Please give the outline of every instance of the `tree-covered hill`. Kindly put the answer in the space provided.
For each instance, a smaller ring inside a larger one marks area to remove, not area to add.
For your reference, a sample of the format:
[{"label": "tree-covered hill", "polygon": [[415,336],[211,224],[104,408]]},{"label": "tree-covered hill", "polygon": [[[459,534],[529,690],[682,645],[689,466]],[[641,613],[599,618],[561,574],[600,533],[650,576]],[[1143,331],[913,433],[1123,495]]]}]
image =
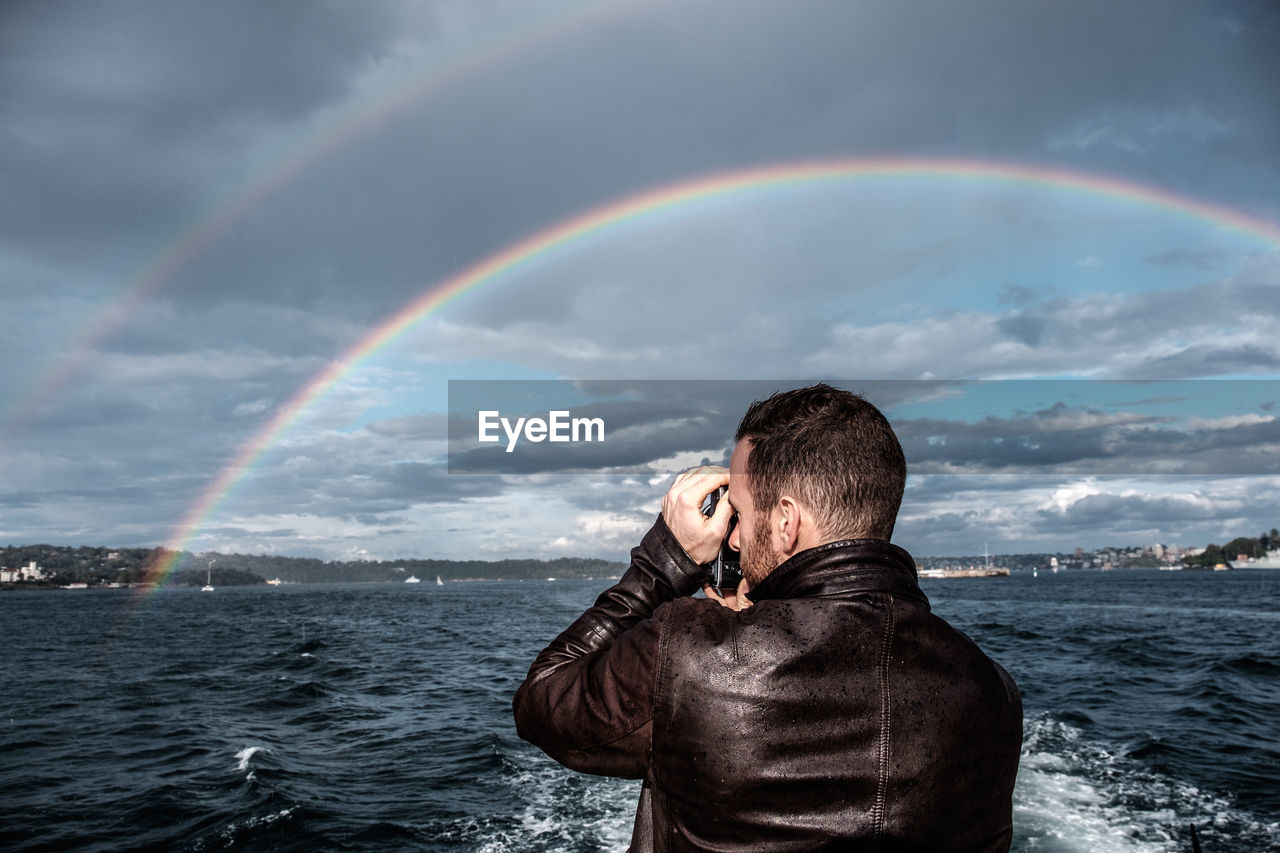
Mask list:
[{"label": "tree-covered hill", "polygon": [[186,568],[175,571],[166,583],[170,586],[184,586],[203,587],[207,581],[215,587],[266,585],[266,581],[261,576],[245,570],[232,568],[222,568],[214,566],[211,571],[203,571],[198,568]]},{"label": "tree-covered hill", "polygon": [[[289,583],[356,582],[401,582],[412,576],[431,583],[438,576],[445,580],[476,580],[617,577],[627,568],[623,563],[587,558],[480,560],[407,559],[391,561],[335,561],[281,556],[183,552],[178,557],[177,568],[167,582],[171,584],[204,585],[211,560],[213,586],[257,583],[276,578]],[[162,549],[13,545],[0,549],[0,567],[19,568],[35,562],[45,574],[44,585],[86,583],[91,585],[140,583],[154,578],[156,567],[172,556],[174,552]]]}]

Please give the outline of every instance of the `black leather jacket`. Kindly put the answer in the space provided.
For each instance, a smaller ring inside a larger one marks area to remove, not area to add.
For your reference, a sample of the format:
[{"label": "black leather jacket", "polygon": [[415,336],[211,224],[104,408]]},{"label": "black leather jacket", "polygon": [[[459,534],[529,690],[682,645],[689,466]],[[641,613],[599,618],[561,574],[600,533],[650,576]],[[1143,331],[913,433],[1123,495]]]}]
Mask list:
[{"label": "black leather jacket", "polygon": [[518,733],[570,768],[596,774],[645,779],[631,850],[760,850],[1007,851],[1011,840],[1011,801],[1021,742],[1021,700],[1011,677],[965,636],[931,613],[908,553],[882,539],[834,542],[796,554],[750,592],[754,607],[739,612],[691,595],[704,577],[660,519],[635,550],[624,578],[539,654],[513,702]]}]

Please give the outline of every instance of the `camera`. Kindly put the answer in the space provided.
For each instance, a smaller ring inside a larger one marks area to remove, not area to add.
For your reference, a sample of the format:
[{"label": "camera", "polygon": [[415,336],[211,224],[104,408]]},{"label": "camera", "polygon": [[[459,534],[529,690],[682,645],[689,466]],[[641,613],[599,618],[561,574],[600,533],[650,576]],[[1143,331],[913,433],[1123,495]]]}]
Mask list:
[{"label": "camera", "polygon": [[[743,576],[741,571],[739,552],[730,547],[729,538],[738,523],[738,517],[736,513],[731,516],[727,531],[715,560],[709,564],[712,576],[712,584],[716,589],[727,588],[736,589]],[[702,509],[703,514],[709,517],[713,514],[718,503],[727,494],[727,486],[721,486],[709,494]]]}]

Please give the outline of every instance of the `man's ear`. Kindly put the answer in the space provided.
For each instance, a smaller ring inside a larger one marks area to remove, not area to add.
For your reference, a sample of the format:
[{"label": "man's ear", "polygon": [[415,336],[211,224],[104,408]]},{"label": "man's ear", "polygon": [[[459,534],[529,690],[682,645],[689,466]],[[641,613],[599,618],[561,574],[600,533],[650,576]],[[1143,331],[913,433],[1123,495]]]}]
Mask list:
[{"label": "man's ear", "polygon": [[802,515],[799,504],[792,496],[784,495],[779,499],[777,507],[773,515],[774,530],[772,532],[777,543],[779,552],[785,555],[789,555],[797,549],[802,521]]}]

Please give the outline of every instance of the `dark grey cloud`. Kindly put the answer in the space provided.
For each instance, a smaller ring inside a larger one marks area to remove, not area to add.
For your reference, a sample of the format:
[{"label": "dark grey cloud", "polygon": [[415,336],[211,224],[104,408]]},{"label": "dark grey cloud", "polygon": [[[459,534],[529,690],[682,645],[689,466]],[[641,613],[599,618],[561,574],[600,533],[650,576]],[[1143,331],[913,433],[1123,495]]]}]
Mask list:
[{"label": "dark grey cloud", "polygon": [[1280,474],[1280,420],[1268,417],[1218,423],[1193,421],[1178,423],[1168,416],[1121,412],[1110,413],[1058,403],[1048,408],[1010,417],[987,416],[973,423],[927,418],[895,421],[895,427],[913,470],[926,474],[952,470],[967,473],[1030,472],[1083,475],[1190,474],[1213,476]]},{"label": "dark grey cloud", "polygon": [[[386,53],[401,31],[412,23],[399,4],[383,3],[362,7],[337,2],[260,4],[239,1],[226,3],[105,2],[84,6],[61,3],[6,3],[0,35],[0,73],[9,85],[0,116],[5,132],[3,231],[10,242],[20,239],[22,248],[64,261],[92,263],[96,258],[72,255],[90,248],[114,261],[126,261],[111,244],[138,251],[148,231],[158,237],[179,228],[215,186],[234,179],[248,150],[274,129],[285,129],[349,94],[354,77]],[[73,245],[64,238],[69,228],[78,236]]]},{"label": "dark grey cloud", "polygon": [[1046,328],[1045,320],[1032,314],[1016,314],[1001,319],[998,324],[1000,331],[1009,338],[1031,347],[1038,346],[1042,341]]},{"label": "dark grey cloud", "polygon": [[1060,528],[1064,526],[1080,529],[1095,529],[1101,526],[1114,526],[1118,524],[1132,524],[1172,526],[1181,523],[1230,518],[1239,511],[1233,507],[1223,507],[1210,503],[1158,496],[1139,495],[1095,494],[1082,497],[1061,511],[1041,510],[1038,514],[1041,519],[1053,523]]},{"label": "dark grey cloud", "polygon": [[1186,546],[1222,541],[1272,526],[1269,502],[1276,495],[1274,482],[1253,480],[1203,480],[1185,477],[1133,479],[1103,477],[1087,481],[1042,482],[1037,478],[990,477],[1000,485],[997,489],[983,489],[976,478],[957,489],[936,492],[908,490],[894,539],[917,556],[981,553],[985,544],[996,553],[1068,551],[1077,546],[1092,548],[1110,544],[1133,545],[1155,543]]},{"label": "dark grey cloud", "polygon": [[376,526],[404,524],[398,514],[416,506],[452,506],[471,499],[492,497],[511,492],[511,484],[496,476],[451,476],[442,461],[388,461],[385,453],[369,449],[337,448],[338,442],[320,442],[293,448],[289,465],[238,490],[234,512],[244,515],[298,515],[366,522],[370,518],[382,519]]},{"label": "dark grey cloud", "polygon": [[[1110,375],[1168,379],[1192,376],[1271,372],[1280,360],[1280,351],[1268,329],[1280,308],[1279,271],[1264,253],[1255,263],[1234,276],[1175,289],[1151,290],[1121,297],[1059,297],[1007,312],[993,324],[1003,338],[1038,350],[1036,358],[1049,353],[1061,354],[1063,368],[1086,352],[1105,363],[1114,358]],[[1150,354],[1144,346],[1134,350],[1133,342],[1146,342],[1158,354]]]},{"label": "dark grey cloud", "polygon": [[249,530],[245,528],[227,525],[211,525],[204,530],[206,534],[219,537],[250,537],[262,539],[293,539],[299,536],[299,530],[292,528],[279,528],[268,530]]},{"label": "dark grey cloud", "polygon": [[[712,464],[727,464],[737,426],[749,405],[774,393],[813,384],[813,380],[643,380],[513,381],[458,383],[468,389],[451,398],[449,466],[455,473],[604,473],[612,475],[628,471],[645,476],[662,469],[664,461],[682,454],[706,454]],[[547,418],[551,408],[570,412],[569,418],[600,419],[605,425],[605,440],[561,443],[518,441],[508,454],[510,440],[501,425],[491,432],[500,439],[492,445],[478,442],[478,413],[482,408],[507,418],[509,428],[522,416]],[[861,393],[877,405],[887,407],[899,401],[940,392],[964,383],[831,380],[833,384]],[[579,405],[571,402],[580,391],[598,399]]]},{"label": "dark grey cloud", "polygon": [[1274,345],[1224,343],[1219,345],[1209,344],[1194,344],[1177,353],[1144,359],[1142,366],[1144,374],[1169,377],[1193,375],[1215,375],[1264,371],[1273,371],[1280,367],[1280,353]]},{"label": "dark grey cloud", "polygon": [[428,414],[399,417],[376,421],[367,425],[366,429],[380,436],[397,440],[422,441],[426,440],[444,442],[448,439],[448,416],[442,412]]},{"label": "dark grey cloud", "polygon": [[[632,11],[545,51],[527,50],[417,102],[325,158],[265,202],[165,288],[193,300],[243,293],[331,310],[358,307],[369,321],[385,315],[419,287],[543,225],[640,188],[710,171],[794,158],[883,152],[960,153],[996,150],[1034,160],[1065,115],[1084,114],[1100,99],[1141,104],[1170,99],[1169,74],[1189,63],[1201,71],[1179,85],[1175,98],[1233,108],[1223,124],[1258,141],[1278,139],[1274,111],[1252,101],[1275,62],[1263,51],[1240,53],[1240,35],[1168,15],[1161,5],[1085,3],[1026,10],[1003,2],[961,7],[894,3],[807,5],[705,3],[675,10]],[[296,151],[305,122],[353,95],[352,78],[405,50],[427,56],[441,45],[429,6],[182,4],[97,4],[73,20],[59,4],[29,4],[12,16],[6,78],[21,83],[4,125],[15,135],[12,197],[25,200],[5,221],[26,252],[50,239],[45,258],[70,248],[59,235],[74,227],[82,251],[92,230],[104,232],[97,244],[123,270],[130,264],[121,247],[160,247],[204,206],[211,186],[241,181],[254,163],[246,145],[274,124],[285,152]],[[45,124],[58,144],[24,141]],[[71,57],[53,74],[48,56]],[[1220,61],[1228,43],[1235,61]]]},{"label": "dark grey cloud", "polygon": [[[1017,398],[1059,393],[1067,397],[1103,395],[1112,383],[1029,382],[987,383],[1007,395],[1014,413],[967,420],[950,417],[893,417],[894,428],[902,442],[913,474],[1035,473],[1041,475],[1195,474],[1209,476],[1280,474],[1280,419],[1254,414],[1257,394],[1275,390],[1266,382],[1231,384],[1238,413],[1221,412],[1216,420],[1171,415],[1186,400],[1186,385],[1149,384],[1152,395],[1130,401],[1128,409],[1058,401],[1033,411],[1017,411]],[[449,465],[454,473],[651,473],[679,454],[709,453],[715,464],[724,464],[738,422],[750,401],[808,382],[741,381],[679,381],[489,382],[463,383],[471,392],[451,403]],[[512,425],[522,416],[547,418],[551,407],[571,413],[565,418],[599,418],[605,424],[605,440],[561,443],[518,441],[513,446],[502,428],[494,428],[495,444],[477,442],[478,409],[495,411]],[[967,383],[867,381],[837,381],[892,412],[894,405],[962,391]],[[577,390],[603,395],[625,393],[626,399],[573,404],[569,392]]]}]

